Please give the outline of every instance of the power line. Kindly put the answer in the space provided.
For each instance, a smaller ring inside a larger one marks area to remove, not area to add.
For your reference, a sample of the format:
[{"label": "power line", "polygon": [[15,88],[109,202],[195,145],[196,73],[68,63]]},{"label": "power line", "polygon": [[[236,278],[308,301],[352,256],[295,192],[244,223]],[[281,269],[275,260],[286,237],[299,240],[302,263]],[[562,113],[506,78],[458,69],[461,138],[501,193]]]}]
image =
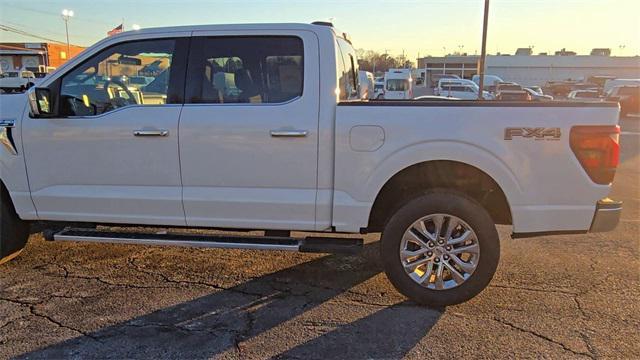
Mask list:
[{"label": "power line", "polygon": [[66,42],[61,41],[49,38],[39,35],[31,33],[6,25],[0,24],[0,30],[6,31],[14,33],[25,36],[47,41],[49,42],[53,42],[62,44],[66,44]]},{"label": "power line", "polygon": [[[17,29],[19,30],[26,31],[30,31],[26,25],[6,20],[2,20],[5,24],[7,26],[12,26]],[[83,34],[74,33],[74,37],[77,38],[89,39],[93,42],[97,41],[96,40],[96,37]],[[61,33],[47,29],[41,28],[39,26],[39,30],[51,35],[56,35],[61,37],[66,36],[62,33]]]},{"label": "power line", "polygon": [[[61,14],[43,10],[26,7],[13,5],[12,4],[11,9],[30,12],[37,13],[45,15],[59,17]],[[101,23],[107,25],[111,25],[111,24],[101,20],[91,19],[86,19],[82,17],[78,17],[77,14],[74,16],[74,20],[77,20],[86,22],[97,23]]]}]

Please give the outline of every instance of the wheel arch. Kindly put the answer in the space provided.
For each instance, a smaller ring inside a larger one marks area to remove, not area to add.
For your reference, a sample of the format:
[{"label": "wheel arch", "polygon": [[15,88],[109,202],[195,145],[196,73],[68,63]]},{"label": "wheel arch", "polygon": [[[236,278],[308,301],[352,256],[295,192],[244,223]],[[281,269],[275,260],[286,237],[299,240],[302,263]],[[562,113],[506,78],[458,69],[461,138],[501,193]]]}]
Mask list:
[{"label": "wheel arch", "polygon": [[[370,211],[366,232],[380,232],[394,212],[405,203],[429,190],[439,188],[459,191],[479,202],[489,213],[496,224],[504,224],[511,225],[513,221],[509,198],[503,187],[496,178],[480,168],[464,161],[444,159],[417,162],[406,166],[395,172],[380,186]],[[509,184],[512,186],[517,188],[517,184]]]}]

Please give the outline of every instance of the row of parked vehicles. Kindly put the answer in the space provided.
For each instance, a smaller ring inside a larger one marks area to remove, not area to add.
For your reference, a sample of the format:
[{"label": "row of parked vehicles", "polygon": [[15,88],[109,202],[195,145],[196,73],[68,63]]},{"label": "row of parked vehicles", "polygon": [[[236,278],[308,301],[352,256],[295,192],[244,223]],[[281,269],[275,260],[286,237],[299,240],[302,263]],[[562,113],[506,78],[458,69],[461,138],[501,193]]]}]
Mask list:
[{"label": "row of parked vehicles", "polygon": [[[556,99],[563,99],[571,101],[609,101],[620,102],[622,116],[632,113],[640,113],[640,79],[616,79],[612,77],[597,77],[598,79],[585,82],[550,82],[545,86],[546,92],[539,86],[528,86],[506,81],[495,75],[485,75],[482,98],[486,100],[513,101],[550,101]],[[475,75],[470,79],[465,79],[453,74],[440,74],[432,75],[432,81],[436,83],[432,95],[414,97],[414,80],[409,69],[390,69],[383,77],[375,78],[368,72],[361,71],[360,84],[370,84],[365,87],[365,98],[381,100],[383,99],[392,100],[413,99],[418,100],[475,100],[480,98],[479,75]]]}]

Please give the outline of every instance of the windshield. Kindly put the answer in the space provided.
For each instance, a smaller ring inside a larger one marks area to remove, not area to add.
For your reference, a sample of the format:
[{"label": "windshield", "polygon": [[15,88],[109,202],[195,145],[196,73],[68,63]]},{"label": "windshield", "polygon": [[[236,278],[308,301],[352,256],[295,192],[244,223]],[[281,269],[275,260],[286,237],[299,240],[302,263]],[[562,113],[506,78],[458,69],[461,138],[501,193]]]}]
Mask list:
[{"label": "windshield", "polygon": [[407,91],[409,88],[409,81],[405,79],[388,79],[387,82],[386,86],[388,91]]}]

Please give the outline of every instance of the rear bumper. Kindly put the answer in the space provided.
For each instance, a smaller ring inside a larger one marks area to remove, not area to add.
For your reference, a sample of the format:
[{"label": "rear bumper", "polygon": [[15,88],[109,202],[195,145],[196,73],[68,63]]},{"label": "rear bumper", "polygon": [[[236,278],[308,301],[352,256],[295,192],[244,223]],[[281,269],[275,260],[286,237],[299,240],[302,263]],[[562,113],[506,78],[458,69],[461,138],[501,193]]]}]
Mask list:
[{"label": "rear bumper", "polygon": [[615,229],[619,222],[622,210],[622,201],[615,201],[607,198],[598,201],[595,212],[589,232],[606,232]]},{"label": "rear bumper", "polygon": [[622,202],[605,198],[597,202],[595,212],[589,230],[558,230],[552,231],[532,232],[514,233],[510,236],[514,239],[523,238],[528,238],[542,236],[564,235],[577,234],[584,234],[590,232],[596,233],[599,232],[606,232],[614,230],[619,222],[622,209]]}]

